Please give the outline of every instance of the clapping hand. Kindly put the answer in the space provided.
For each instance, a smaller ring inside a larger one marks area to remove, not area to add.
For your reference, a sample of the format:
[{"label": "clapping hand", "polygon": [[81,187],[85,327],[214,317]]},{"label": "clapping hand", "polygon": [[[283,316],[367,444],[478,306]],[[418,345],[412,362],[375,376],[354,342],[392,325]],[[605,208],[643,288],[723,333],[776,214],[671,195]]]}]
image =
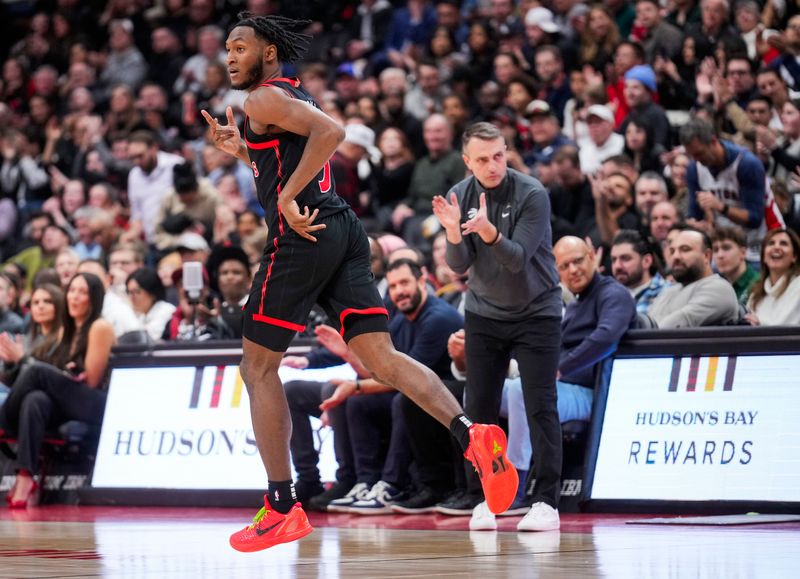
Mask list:
[{"label": "clapping hand", "polygon": [[[486,199],[486,193],[481,193],[479,200],[479,208],[475,216],[471,218],[461,225],[462,234],[468,234],[473,233],[477,234],[483,238],[487,231],[495,226],[488,219]],[[494,236],[491,234],[490,238]]]},{"label": "clapping hand", "polygon": [[456,194],[452,191],[450,194],[450,202],[442,196],[434,196],[432,202],[433,212],[441,224],[448,232],[455,231],[460,231],[461,221],[461,211]]}]

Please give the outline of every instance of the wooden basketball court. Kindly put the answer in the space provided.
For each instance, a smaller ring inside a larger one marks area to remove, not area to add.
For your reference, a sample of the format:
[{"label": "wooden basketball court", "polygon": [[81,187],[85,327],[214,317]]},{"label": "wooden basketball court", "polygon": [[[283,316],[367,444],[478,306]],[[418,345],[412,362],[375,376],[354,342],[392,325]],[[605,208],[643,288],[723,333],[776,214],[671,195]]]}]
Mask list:
[{"label": "wooden basketball court", "polygon": [[237,509],[112,508],[48,506],[22,511],[0,510],[0,578],[144,577],[149,578],[209,577],[330,578],[375,577],[590,578],[702,577],[779,579],[800,577],[800,523],[716,527],[631,525],[626,522],[646,518],[640,515],[562,515],[562,531],[545,533],[517,533],[514,529],[519,517],[500,519],[500,532],[468,532],[467,519],[432,515],[402,516],[310,515],[315,532],[301,541],[257,553],[243,554],[231,550],[227,543],[228,534],[242,526],[254,512]]}]

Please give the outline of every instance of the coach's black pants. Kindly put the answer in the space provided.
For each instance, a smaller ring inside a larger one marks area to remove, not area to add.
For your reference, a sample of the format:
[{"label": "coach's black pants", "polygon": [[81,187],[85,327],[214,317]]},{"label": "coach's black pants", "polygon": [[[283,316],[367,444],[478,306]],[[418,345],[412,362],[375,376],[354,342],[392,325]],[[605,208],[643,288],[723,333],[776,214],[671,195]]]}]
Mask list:
[{"label": "coach's black pants", "polygon": [[[559,503],[562,460],[562,442],[560,424],[557,408],[556,379],[560,349],[560,317],[533,318],[517,321],[497,321],[466,312],[465,319],[467,368],[466,405],[465,410],[468,417],[476,423],[498,423],[503,385],[512,353],[518,363],[522,381],[523,395],[533,450],[533,474],[536,480],[533,502],[543,501],[556,509]],[[516,465],[525,470],[528,465]]]}]

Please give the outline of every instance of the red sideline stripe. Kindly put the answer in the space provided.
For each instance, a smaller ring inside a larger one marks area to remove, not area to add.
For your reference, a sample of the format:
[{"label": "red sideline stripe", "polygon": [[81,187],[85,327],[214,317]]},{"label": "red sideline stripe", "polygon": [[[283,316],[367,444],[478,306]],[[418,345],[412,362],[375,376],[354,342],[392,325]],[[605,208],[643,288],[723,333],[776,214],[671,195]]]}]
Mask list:
[{"label": "red sideline stripe", "polygon": [[305,326],[282,320],[263,315],[264,314],[253,314],[252,319],[257,322],[260,322],[269,324],[300,332],[305,331]]},{"label": "red sideline stripe", "polygon": [[344,336],[344,321],[345,317],[351,314],[368,315],[373,315],[382,314],[388,316],[388,312],[385,308],[379,307],[370,308],[359,310],[351,308],[345,309],[340,315],[340,335]]}]

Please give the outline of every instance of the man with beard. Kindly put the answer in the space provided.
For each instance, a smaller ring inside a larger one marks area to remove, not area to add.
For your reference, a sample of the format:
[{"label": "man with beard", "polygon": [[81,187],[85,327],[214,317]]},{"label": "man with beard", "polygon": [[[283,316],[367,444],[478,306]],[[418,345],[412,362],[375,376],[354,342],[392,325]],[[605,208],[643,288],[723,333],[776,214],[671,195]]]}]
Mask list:
[{"label": "man with beard", "polygon": [[613,277],[628,289],[636,302],[636,308],[637,312],[646,314],[651,304],[667,285],[659,270],[657,259],[651,247],[636,230],[621,230],[613,239],[611,251],[611,265]]},{"label": "man with beard", "polygon": [[[329,411],[348,399],[347,416],[348,430],[354,455],[357,483],[348,495],[329,504],[328,511],[372,515],[392,513],[391,506],[400,499],[408,478],[409,450],[406,445],[411,444],[421,489],[412,500],[416,506],[426,496],[431,509],[449,489],[438,468],[450,458],[450,438],[446,428],[439,424],[409,399],[392,388],[373,379],[363,379],[355,381],[341,381],[331,396],[322,402],[320,409]],[[450,334],[462,328],[464,319],[453,307],[428,292],[422,267],[410,259],[402,258],[390,262],[386,270],[389,296],[397,311],[389,323],[389,332],[397,350],[425,365],[444,380],[452,379],[447,345]],[[378,458],[381,454],[381,433],[386,423],[391,423],[391,438],[383,469]],[[345,359],[353,359],[346,354],[333,349]],[[354,363],[359,374],[363,374],[356,359]],[[407,414],[414,420],[404,420]],[[444,467],[446,474],[453,469]]]},{"label": "man with beard", "polygon": [[311,23],[278,16],[257,16],[244,12],[226,40],[227,60],[232,88],[249,92],[244,107],[247,117],[241,135],[229,106],[225,125],[203,110],[215,146],[253,167],[259,201],[265,209],[269,238],[244,311],[241,375],[247,387],[256,442],[270,482],[263,506],[250,525],[230,537],[231,546],[238,551],[255,551],[301,538],[313,531],[301,506],[296,501],[289,456],[291,420],[278,371],[283,355],[298,331],[303,331],[312,306],[319,302],[348,346],[377,381],[405,393],[450,430],[481,473],[484,490],[494,511],[503,512],[513,501],[518,481],[515,468],[507,461],[505,436],[498,426],[473,424],[433,371],[394,348],[388,332],[387,312],[372,280],[367,235],[353,212],[337,194],[331,177],[329,160],[344,137],[343,127],[322,112],[297,79],[282,77],[282,63],[297,62],[310,44],[310,37],[300,32]]},{"label": "man with beard", "polygon": [[648,310],[648,314],[657,324],[659,328],[678,328],[723,325],[738,321],[739,309],[736,295],[731,284],[717,274],[713,273],[711,266],[712,250],[712,242],[708,234],[698,229],[688,228],[678,233],[672,245],[674,251],[671,258],[671,272],[677,284],[665,289]]},{"label": "man with beard", "polygon": [[128,138],[128,156],[133,165],[128,176],[128,194],[131,212],[129,229],[124,236],[126,241],[134,241],[140,239],[142,235],[149,244],[155,244],[158,216],[162,201],[173,186],[173,170],[176,165],[186,162],[182,157],[161,151],[154,134],[148,131],[137,131]]}]

